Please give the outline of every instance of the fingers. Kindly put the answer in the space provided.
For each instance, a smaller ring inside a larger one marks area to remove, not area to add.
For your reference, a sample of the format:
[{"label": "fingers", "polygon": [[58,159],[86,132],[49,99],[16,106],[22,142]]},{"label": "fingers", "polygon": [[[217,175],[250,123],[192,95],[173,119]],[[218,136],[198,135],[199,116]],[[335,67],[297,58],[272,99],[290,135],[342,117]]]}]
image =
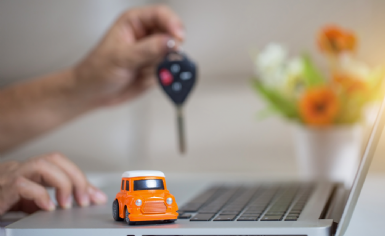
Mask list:
[{"label": "fingers", "polygon": [[47,160],[53,164],[54,164],[64,172],[71,182],[72,188],[74,191],[75,200],[77,201],[80,206],[87,206],[90,204],[90,200],[87,192],[88,182],[85,176],[84,175],[77,166],[61,154],[57,153],[47,155]]},{"label": "fingers", "polygon": [[162,34],[155,34],[144,39],[140,41],[135,44],[129,46],[126,51],[122,51],[121,57],[123,60],[123,64],[130,67],[134,69],[139,68],[146,66],[151,65],[161,60],[168,50],[167,43],[172,39],[166,35]]},{"label": "fingers", "polygon": [[119,21],[125,24],[129,24],[133,31],[137,39],[139,39],[149,34],[156,32],[160,32],[168,34],[173,37],[180,41],[184,41],[184,28],[182,22],[178,16],[171,9],[166,6],[162,5],[154,5],[141,8],[132,9],[123,14]]},{"label": "fingers", "polygon": [[33,201],[38,207],[44,210],[51,211],[55,209],[55,205],[54,204],[51,200],[49,195],[46,189],[42,186],[30,180],[23,177],[18,177],[16,181],[16,187],[18,195],[22,198]]},{"label": "fingers", "polygon": [[45,157],[34,158],[24,163],[21,167],[21,172],[24,176],[41,184],[47,186],[54,187],[56,190],[56,197],[59,204],[62,208],[70,208],[72,204],[72,198],[71,200],[72,190],[72,183],[70,179],[66,173],[60,168],[56,165],[52,163],[47,160],[47,156],[43,156]]},{"label": "fingers", "polygon": [[63,155],[59,153],[54,153],[47,156],[48,161],[54,164],[58,167],[67,175],[71,182],[73,187],[75,199],[80,206],[87,206],[91,203],[99,204],[106,203],[107,199],[106,195],[95,187],[90,184],[81,170],[71,161]]},{"label": "fingers", "polygon": [[105,203],[107,199],[106,195],[97,188],[93,186],[89,183],[84,175],[77,166],[61,154],[54,153],[49,155],[33,158],[25,162],[9,162],[0,164],[0,215],[11,209],[19,210],[31,213],[40,208],[44,210],[54,210],[55,206],[50,197],[45,187],[48,186],[55,188],[57,201],[62,208],[68,208],[72,206],[72,194],[74,193],[79,205],[84,206],[93,203],[100,204]]},{"label": "fingers", "polygon": [[105,106],[112,106],[121,103],[125,101],[134,99],[136,97],[143,92],[148,89],[156,83],[155,73],[154,70],[155,70],[153,66],[149,66],[142,69],[140,73],[137,78],[133,81],[133,83],[120,93],[115,99],[111,100],[107,103],[103,104]]},{"label": "fingers", "polygon": [[107,199],[107,196],[100,190],[94,186],[90,184],[88,187],[88,193],[90,197],[91,202],[95,204],[102,204],[106,203]]}]

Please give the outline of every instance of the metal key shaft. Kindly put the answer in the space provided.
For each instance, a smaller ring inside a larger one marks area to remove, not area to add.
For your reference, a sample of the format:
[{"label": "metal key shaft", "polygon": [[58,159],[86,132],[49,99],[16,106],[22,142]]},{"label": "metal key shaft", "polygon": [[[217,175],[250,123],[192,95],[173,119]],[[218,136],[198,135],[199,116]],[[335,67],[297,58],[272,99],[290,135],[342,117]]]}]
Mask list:
[{"label": "metal key shaft", "polygon": [[185,143],[185,138],[184,125],[184,121],[182,105],[178,105],[177,107],[176,105],[177,115],[177,125],[178,133],[179,149],[181,154],[184,154],[186,150]]}]

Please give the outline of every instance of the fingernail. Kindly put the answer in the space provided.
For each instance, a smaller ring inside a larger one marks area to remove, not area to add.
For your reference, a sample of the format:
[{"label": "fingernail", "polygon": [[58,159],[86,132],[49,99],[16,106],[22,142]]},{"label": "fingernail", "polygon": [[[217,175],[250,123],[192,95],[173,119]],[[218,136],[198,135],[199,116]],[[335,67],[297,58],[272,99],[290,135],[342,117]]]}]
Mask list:
[{"label": "fingernail", "polygon": [[88,195],[86,194],[84,194],[80,196],[80,205],[81,207],[85,207],[90,205],[90,200]]},{"label": "fingernail", "polygon": [[52,201],[50,201],[47,207],[48,211],[52,211],[55,210],[56,206],[55,205]]},{"label": "fingernail", "polygon": [[73,208],[72,207],[72,198],[73,197],[69,196],[64,200],[63,206],[61,206],[65,209]]},{"label": "fingernail", "polygon": [[93,196],[94,200],[96,204],[102,204],[106,202],[107,201],[107,197],[104,193],[100,191],[96,191],[94,195]]}]

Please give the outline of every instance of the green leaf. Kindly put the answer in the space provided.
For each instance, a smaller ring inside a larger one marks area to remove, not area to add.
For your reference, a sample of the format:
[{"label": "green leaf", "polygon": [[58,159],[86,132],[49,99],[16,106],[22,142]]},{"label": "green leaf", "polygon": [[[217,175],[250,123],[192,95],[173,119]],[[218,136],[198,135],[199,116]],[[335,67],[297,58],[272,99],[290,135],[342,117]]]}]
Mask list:
[{"label": "green leaf", "polygon": [[271,116],[277,113],[277,111],[274,107],[270,106],[267,106],[267,107],[258,112],[257,117],[258,120],[261,120],[266,119],[266,118]]},{"label": "green leaf", "polygon": [[278,90],[264,86],[261,82],[254,78],[253,82],[253,86],[258,93],[269,103],[269,110],[271,111],[275,111],[290,119],[299,119],[299,117],[297,105],[295,100],[287,97],[283,96],[282,92]]},{"label": "green leaf", "polygon": [[302,57],[304,67],[303,71],[305,83],[308,87],[312,87],[322,85],[326,83],[326,81],[323,76],[318,70],[311,59],[309,55],[305,54],[303,54]]}]

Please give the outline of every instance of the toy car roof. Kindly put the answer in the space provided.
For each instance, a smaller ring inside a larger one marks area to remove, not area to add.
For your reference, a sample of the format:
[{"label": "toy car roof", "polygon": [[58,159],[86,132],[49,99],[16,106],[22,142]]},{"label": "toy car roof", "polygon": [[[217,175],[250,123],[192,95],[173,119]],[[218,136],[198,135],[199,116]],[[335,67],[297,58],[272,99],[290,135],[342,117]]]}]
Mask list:
[{"label": "toy car roof", "polygon": [[164,173],[160,171],[150,170],[135,170],[133,171],[127,171],[122,174],[122,178],[140,177],[150,176],[161,177],[165,177]]}]

